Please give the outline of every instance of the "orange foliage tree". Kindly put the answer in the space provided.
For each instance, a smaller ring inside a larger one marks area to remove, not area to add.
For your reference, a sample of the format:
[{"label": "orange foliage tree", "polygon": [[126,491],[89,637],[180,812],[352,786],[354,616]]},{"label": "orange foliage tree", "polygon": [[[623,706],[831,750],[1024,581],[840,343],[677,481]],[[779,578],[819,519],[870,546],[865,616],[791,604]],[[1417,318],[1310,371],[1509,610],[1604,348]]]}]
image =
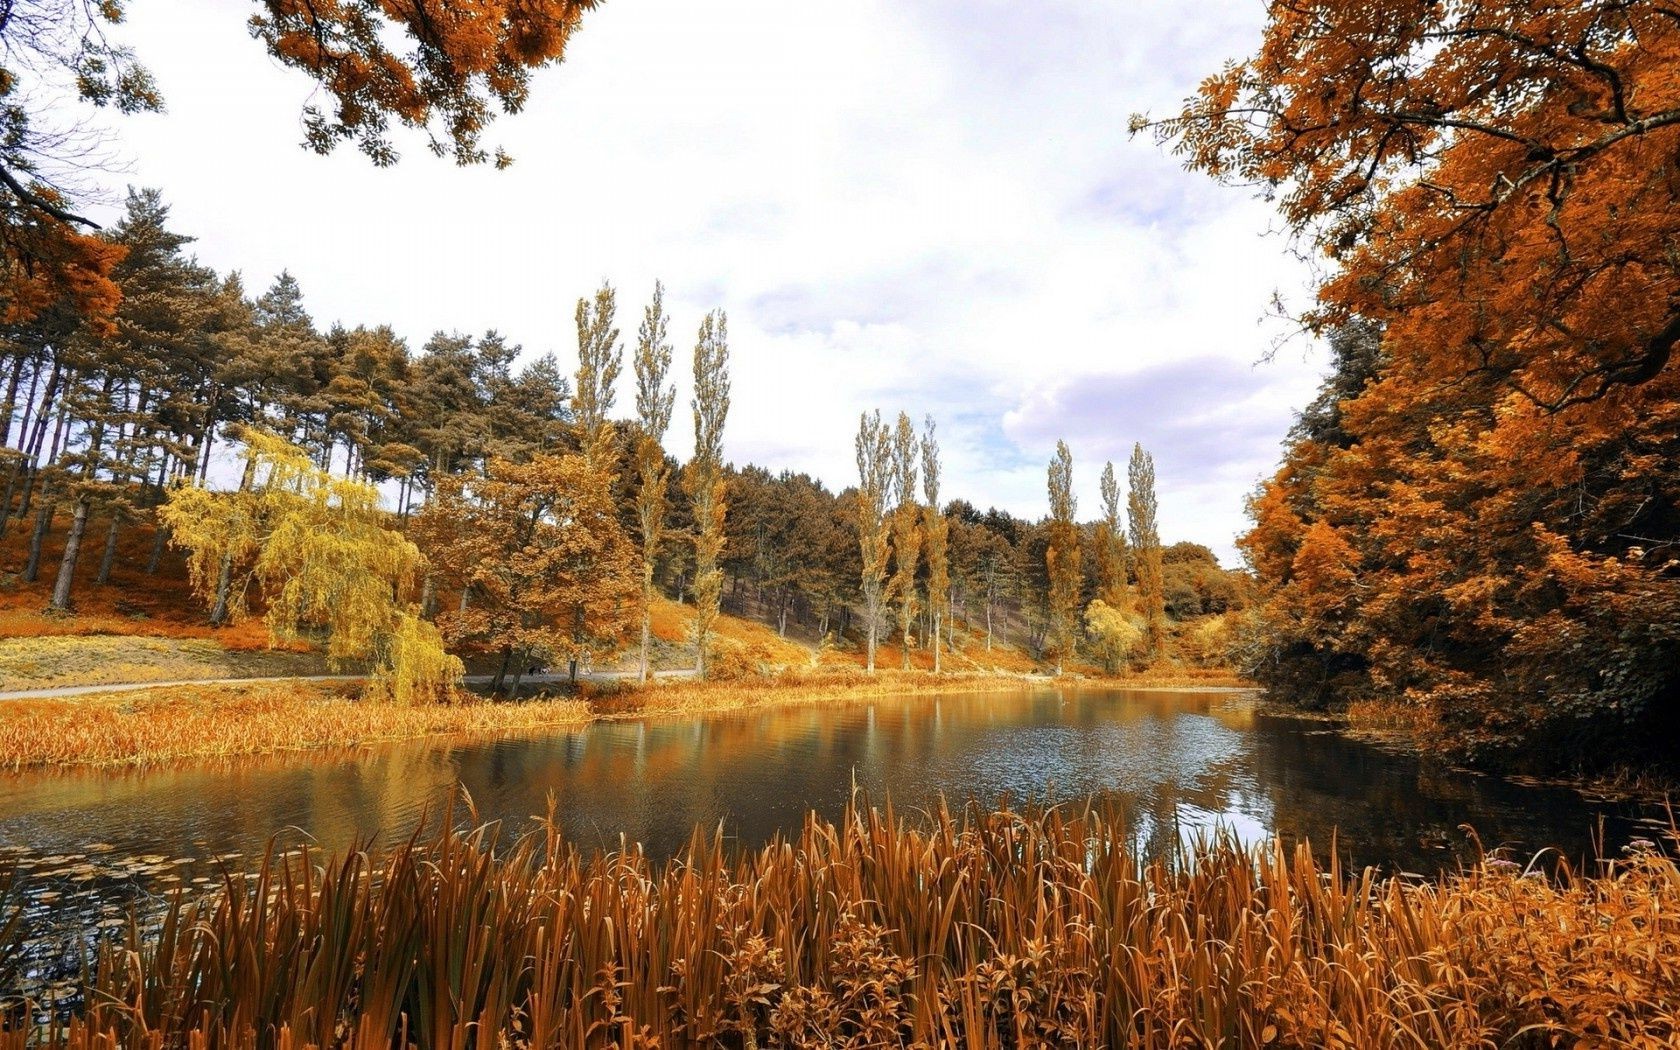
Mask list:
[{"label": "orange foliage tree", "polygon": [[1282,471],[1255,496],[1245,550],[1270,590],[1263,676],[1286,691],[1317,702],[1354,695],[1411,700],[1435,718],[1443,742],[1474,757],[1546,759],[1629,758],[1680,721],[1680,380],[1671,361],[1680,329],[1680,10],[1643,0],[1498,0],[1464,5],[1402,0],[1307,0],[1272,4],[1261,51],[1207,80],[1178,116],[1154,125],[1198,169],[1275,191],[1285,220],[1332,264],[1305,323],[1335,337],[1335,370],[1299,425]]},{"label": "orange foliage tree", "polygon": [[461,592],[458,606],[437,616],[445,640],[460,651],[493,655],[497,659],[493,691],[507,684],[514,691],[530,660],[567,660],[574,678],[579,661],[621,646],[631,626],[637,605],[636,556],[618,521],[607,480],[583,455],[537,454],[526,464],[493,459],[484,475],[441,477],[436,496],[413,522],[412,533],[444,580]]}]

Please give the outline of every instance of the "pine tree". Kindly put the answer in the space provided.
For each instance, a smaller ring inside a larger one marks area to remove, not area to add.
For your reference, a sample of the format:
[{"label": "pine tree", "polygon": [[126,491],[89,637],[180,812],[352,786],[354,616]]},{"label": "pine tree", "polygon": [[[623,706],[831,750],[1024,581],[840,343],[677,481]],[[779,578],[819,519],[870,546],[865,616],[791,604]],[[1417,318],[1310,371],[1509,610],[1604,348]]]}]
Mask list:
[{"label": "pine tree", "polygon": [[887,508],[891,497],[891,473],[892,433],[876,412],[861,414],[855,446],[859,483],[855,522],[861,558],[860,586],[865,605],[866,629],[866,666],[868,673],[874,674],[879,632],[883,619],[891,521]]},{"label": "pine tree", "polygon": [[695,632],[698,676],[707,677],[709,640],[720,607],[722,575],[719,564],[723,550],[726,509],[721,440],[729,405],[727,318],[722,310],[709,312],[700,327],[693,357],[694,395],[692,402],[695,432],[694,455],[685,474],[695,525],[695,574],[693,586],[696,607]]},{"label": "pine tree", "polygon": [[1136,443],[1129,464],[1128,514],[1130,543],[1136,568],[1138,599],[1146,622],[1148,651],[1153,660],[1163,656],[1165,641],[1164,588],[1161,545],[1158,531],[1154,463],[1151,455]]},{"label": "pine tree", "polygon": [[1074,654],[1078,622],[1081,576],[1081,556],[1075,519],[1077,504],[1073,490],[1071,454],[1065,442],[1059,440],[1048,470],[1048,489],[1050,512],[1047,532],[1046,567],[1048,578],[1048,629],[1059,675]]},{"label": "pine tree", "polygon": [[639,663],[639,680],[646,682],[650,674],[651,619],[655,570],[664,530],[669,472],[662,443],[674,410],[675,387],[666,383],[674,352],[667,339],[668,319],[663,306],[663,285],[657,282],[640,327],[634,365],[637,384],[636,406],[640,429],[635,453],[639,482],[636,505],[642,558],[641,627]]},{"label": "pine tree", "polygon": [[948,555],[949,524],[941,509],[940,498],[941,465],[940,449],[935,436],[936,426],[930,414],[926,417],[921,446],[922,479],[924,499],[923,512],[928,568],[928,599],[932,630],[934,673],[941,671],[941,628],[949,609],[950,577]]}]

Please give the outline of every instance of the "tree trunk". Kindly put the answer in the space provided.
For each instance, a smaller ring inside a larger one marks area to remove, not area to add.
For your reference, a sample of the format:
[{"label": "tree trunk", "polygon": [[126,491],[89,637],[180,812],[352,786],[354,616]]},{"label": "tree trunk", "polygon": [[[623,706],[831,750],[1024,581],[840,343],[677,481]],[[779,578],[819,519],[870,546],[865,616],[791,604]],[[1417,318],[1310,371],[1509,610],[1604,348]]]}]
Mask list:
[{"label": "tree trunk", "polygon": [[168,528],[161,520],[156,523],[153,547],[145,570],[148,575],[154,575],[158,572],[168,542],[169,534]]},{"label": "tree trunk", "polygon": [[517,698],[519,688],[527,668],[530,657],[529,650],[520,650],[518,660],[515,666],[513,675],[506,694],[507,699],[512,700]]},{"label": "tree trunk", "polygon": [[989,599],[985,604],[986,616],[986,640],[985,647],[988,652],[992,651],[993,635],[993,605]]},{"label": "tree trunk", "polygon": [[933,672],[938,675],[941,670],[941,617],[936,612],[933,617],[933,625],[931,634],[933,653]]},{"label": "tree trunk", "polygon": [[506,645],[503,649],[503,659],[491,683],[490,691],[493,695],[501,690],[511,663],[513,652],[511,645]]},{"label": "tree trunk", "polygon": [[874,674],[876,658],[878,611],[874,608],[868,608],[867,613],[870,621],[867,625],[866,662],[866,669],[868,674]]},{"label": "tree trunk", "polygon": [[37,582],[39,575],[39,570],[45,536],[50,529],[55,508],[44,492],[34,528],[31,535],[28,558],[23,578],[28,582]]},{"label": "tree trunk", "polygon": [[215,599],[209,620],[211,627],[220,627],[227,623],[231,612],[230,605],[233,562],[232,557],[230,553],[223,557],[219,566]]},{"label": "tree trunk", "polygon": [[110,578],[116,556],[120,522],[120,514],[113,512],[110,523],[96,581],[97,585],[103,586],[109,583]]},{"label": "tree trunk", "polygon": [[85,494],[77,499],[72,519],[67,533],[63,555],[49,606],[54,612],[69,612],[74,573],[78,559],[80,546],[91,507],[91,499]]}]

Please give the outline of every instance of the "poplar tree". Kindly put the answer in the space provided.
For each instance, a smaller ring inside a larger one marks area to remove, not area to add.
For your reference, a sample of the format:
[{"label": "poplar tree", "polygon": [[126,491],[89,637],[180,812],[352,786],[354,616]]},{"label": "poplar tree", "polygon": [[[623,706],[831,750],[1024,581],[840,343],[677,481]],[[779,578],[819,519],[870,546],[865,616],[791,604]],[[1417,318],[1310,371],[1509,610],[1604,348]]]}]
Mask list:
[{"label": "poplar tree", "polygon": [[651,304],[646,308],[639,332],[634,364],[637,386],[636,403],[640,431],[635,452],[639,483],[636,505],[642,556],[641,624],[639,677],[644,683],[650,675],[651,605],[654,595],[654,575],[666,517],[666,491],[669,473],[662,443],[674,409],[675,387],[666,383],[674,352],[667,337],[668,319],[663,306],[663,285],[656,282]]},{"label": "poplar tree", "polygon": [[693,586],[696,607],[695,630],[698,676],[704,680],[708,670],[707,648],[720,605],[722,576],[719,564],[724,545],[725,485],[722,473],[721,438],[729,406],[730,383],[728,373],[727,318],[723,310],[709,312],[700,326],[693,359],[694,393],[692,403],[695,433],[694,454],[685,475],[695,526],[695,574]]},{"label": "poplar tree", "polygon": [[892,518],[892,537],[894,568],[891,590],[897,602],[901,647],[902,668],[909,671],[911,632],[919,609],[915,583],[921,539],[920,514],[917,498],[918,446],[913,426],[907,414],[901,412],[893,435],[890,468],[896,503]]},{"label": "poplar tree", "polygon": [[595,470],[605,475],[613,474],[613,435],[609,416],[615,400],[615,388],[622,364],[622,345],[619,340],[619,330],[615,327],[616,293],[609,283],[604,281],[592,300],[579,298],[575,311],[579,359],[573,405],[583,453]]},{"label": "poplar tree", "polygon": [[874,674],[879,631],[883,616],[889,547],[890,519],[887,510],[891,487],[890,469],[892,444],[891,431],[881,420],[879,410],[860,415],[859,429],[854,442],[859,478],[855,525],[857,529],[861,559],[860,589],[864,600],[866,625],[866,666],[868,673]]},{"label": "poplar tree", "polygon": [[1076,498],[1073,492],[1071,454],[1065,442],[1059,440],[1048,470],[1048,491],[1050,511],[1045,559],[1048,578],[1048,627],[1058,675],[1074,652],[1078,620],[1081,573],[1081,555],[1075,521]]},{"label": "poplar tree", "polygon": [[1111,462],[1106,462],[1100,480],[1100,487],[1103,515],[1096,528],[1096,575],[1097,597],[1112,608],[1120,609],[1125,607],[1128,587],[1127,547],[1120,506],[1120,488]]},{"label": "poplar tree", "polygon": [[1146,623],[1148,648],[1152,658],[1158,658],[1162,653],[1165,641],[1164,588],[1161,545],[1158,530],[1153,457],[1135,443],[1128,469],[1128,513],[1130,542],[1136,567],[1138,597]]},{"label": "poplar tree", "polygon": [[948,552],[949,525],[941,509],[940,496],[941,469],[940,448],[935,437],[936,425],[931,415],[926,417],[921,446],[922,481],[924,500],[923,512],[928,568],[928,598],[932,629],[934,673],[941,671],[941,630],[944,618],[948,614],[950,579]]}]

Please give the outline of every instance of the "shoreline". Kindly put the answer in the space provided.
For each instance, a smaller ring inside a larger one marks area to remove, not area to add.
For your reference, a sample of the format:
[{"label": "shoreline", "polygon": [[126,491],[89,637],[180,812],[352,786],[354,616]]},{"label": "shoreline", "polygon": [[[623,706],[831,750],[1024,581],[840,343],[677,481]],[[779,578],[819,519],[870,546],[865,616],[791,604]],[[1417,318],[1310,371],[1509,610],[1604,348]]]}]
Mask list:
[{"label": "shoreline", "polygon": [[586,685],[577,695],[498,702],[481,698],[458,704],[403,706],[348,695],[341,683],[300,680],[236,684],[189,684],[10,702],[0,708],[0,771],[13,773],[100,768],[130,769],[285,753],[326,752],[428,737],[483,737],[577,728],[599,721],[695,717],[787,705],[854,702],[900,696],[1003,692],[1044,688],[1119,688],[1154,691],[1247,692],[1233,677],[1194,678],[1046,676],[1009,672],[932,674],[884,670],[875,674],[816,674],[743,681],[667,681],[644,686]]}]

